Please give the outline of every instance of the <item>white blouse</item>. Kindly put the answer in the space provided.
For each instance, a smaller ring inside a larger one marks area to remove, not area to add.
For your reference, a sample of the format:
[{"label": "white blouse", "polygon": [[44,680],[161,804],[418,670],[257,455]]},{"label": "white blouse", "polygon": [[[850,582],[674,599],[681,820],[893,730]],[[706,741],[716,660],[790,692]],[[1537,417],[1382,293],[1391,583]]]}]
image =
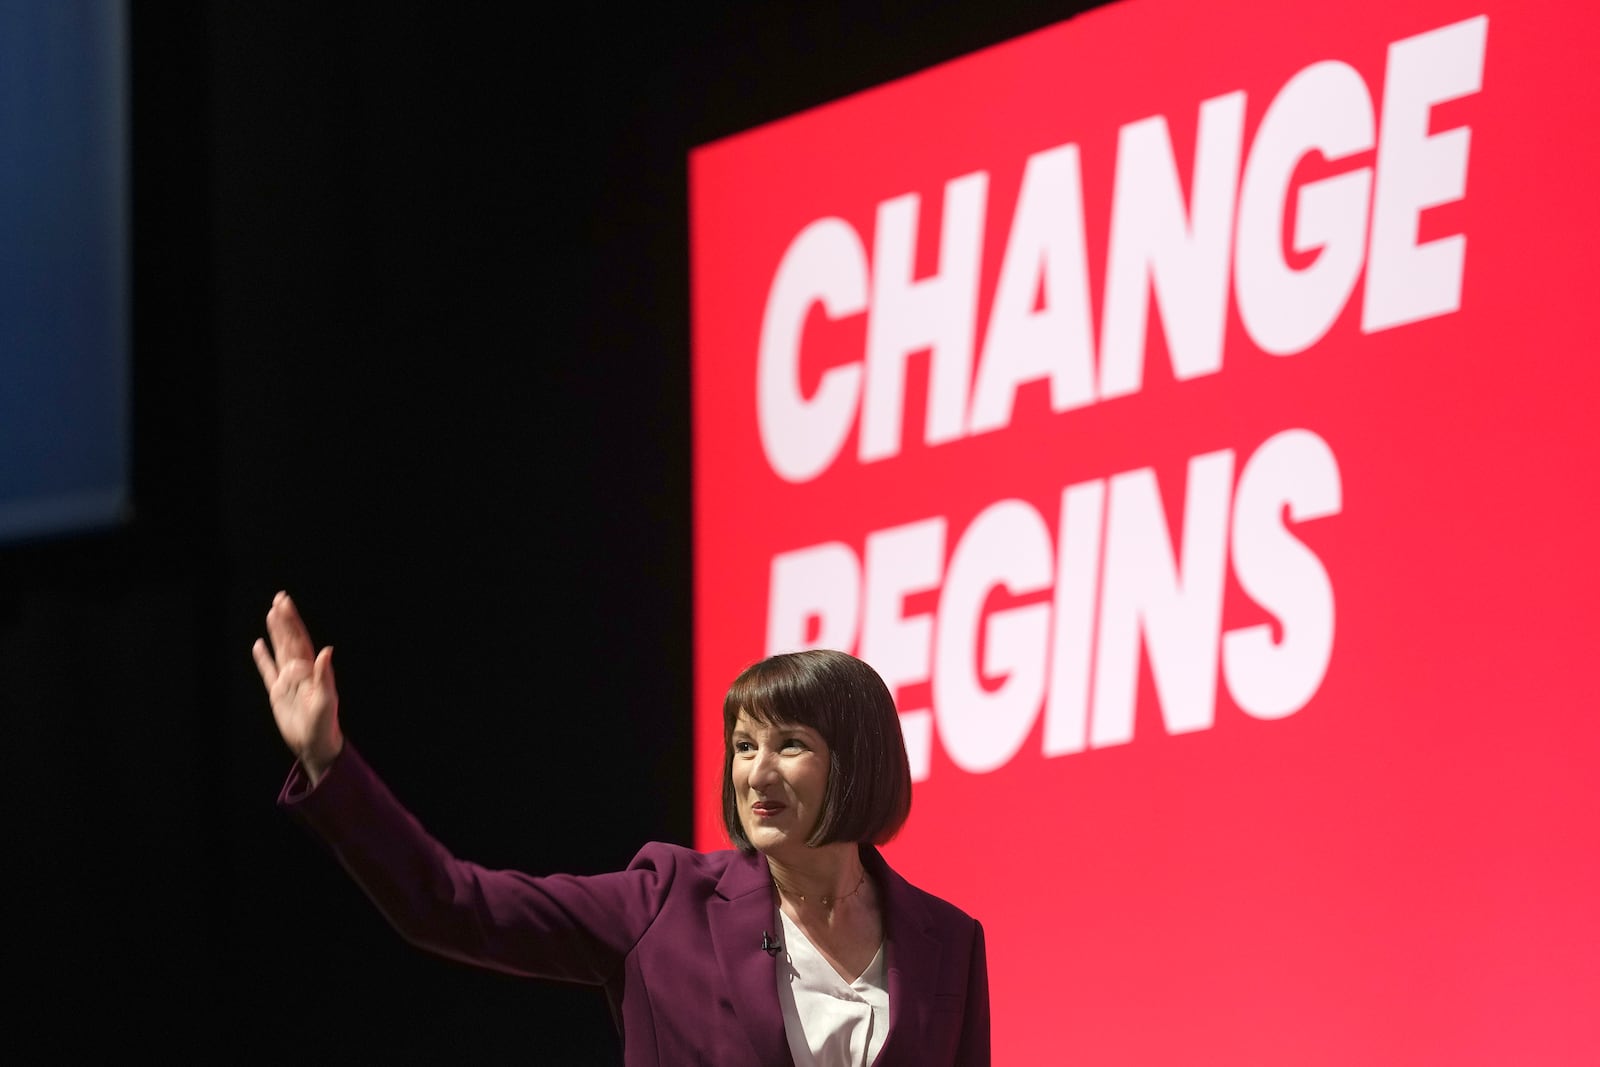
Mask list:
[{"label": "white blouse", "polygon": [[777,982],[786,1035],[796,1067],[870,1067],[885,1042],[889,1026],[889,1001],[886,983],[885,944],[881,944],[871,963],[854,982],[846,982],[781,908],[776,908],[783,933],[783,949],[778,957]]}]

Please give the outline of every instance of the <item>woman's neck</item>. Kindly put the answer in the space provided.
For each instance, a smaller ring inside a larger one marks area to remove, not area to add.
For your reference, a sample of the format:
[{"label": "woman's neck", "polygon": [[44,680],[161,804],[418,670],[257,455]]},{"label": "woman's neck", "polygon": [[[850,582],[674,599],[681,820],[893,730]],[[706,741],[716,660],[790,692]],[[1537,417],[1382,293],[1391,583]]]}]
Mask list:
[{"label": "woman's neck", "polygon": [[859,847],[853,843],[838,843],[805,850],[801,855],[768,856],[770,873],[781,896],[802,904],[818,904],[828,907],[859,892],[865,881],[865,870],[861,861]]}]

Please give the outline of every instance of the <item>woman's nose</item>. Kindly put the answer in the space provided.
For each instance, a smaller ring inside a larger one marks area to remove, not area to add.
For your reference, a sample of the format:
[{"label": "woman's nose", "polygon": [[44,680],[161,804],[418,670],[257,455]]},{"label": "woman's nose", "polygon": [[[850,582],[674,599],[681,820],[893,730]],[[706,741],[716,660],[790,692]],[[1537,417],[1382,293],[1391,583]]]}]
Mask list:
[{"label": "woman's nose", "polygon": [[751,768],[749,778],[750,784],[759,789],[772,782],[775,778],[775,756],[770,750],[762,749],[755,754]]}]

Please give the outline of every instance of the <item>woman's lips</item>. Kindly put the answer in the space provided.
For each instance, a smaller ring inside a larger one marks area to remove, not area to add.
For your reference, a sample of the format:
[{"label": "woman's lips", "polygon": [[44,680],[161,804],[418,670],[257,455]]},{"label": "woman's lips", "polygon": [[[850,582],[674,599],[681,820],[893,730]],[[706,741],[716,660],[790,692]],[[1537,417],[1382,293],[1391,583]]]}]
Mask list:
[{"label": "woman's lips", "polygon": [[779,803],[765,802],[758,802],[752,805],[752,814],[759,818],[770,818],[782,812],[787,806]]}]

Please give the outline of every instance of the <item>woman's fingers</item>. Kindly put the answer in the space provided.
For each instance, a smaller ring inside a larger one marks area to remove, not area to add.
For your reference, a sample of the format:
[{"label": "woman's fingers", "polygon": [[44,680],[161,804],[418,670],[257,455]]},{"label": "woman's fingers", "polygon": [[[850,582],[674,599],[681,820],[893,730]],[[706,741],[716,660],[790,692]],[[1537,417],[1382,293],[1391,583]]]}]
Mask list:
[{"label": "woman's fingers", "polygon": [[288,595],[281,591],[276,594],[266,617],[268,641],[258,640],[252,645],[252,655],[264,684],[273,698],[291,695],[311,676],[315,652],[308,632]]},{"label": "woman's fingers", "polygon": [[281,591],[275,598],[267,617],[267,628],[278,667],[280,672],[287,662],[294,659],[312,660],[315,654],[309,634],[290,597]]},{"label": "woman's fingers", "polygon": [[252,656],[265,686],[270,692],[277,680],[279,672],[276,664],[263,639],[257,639],[252,648]]}]

